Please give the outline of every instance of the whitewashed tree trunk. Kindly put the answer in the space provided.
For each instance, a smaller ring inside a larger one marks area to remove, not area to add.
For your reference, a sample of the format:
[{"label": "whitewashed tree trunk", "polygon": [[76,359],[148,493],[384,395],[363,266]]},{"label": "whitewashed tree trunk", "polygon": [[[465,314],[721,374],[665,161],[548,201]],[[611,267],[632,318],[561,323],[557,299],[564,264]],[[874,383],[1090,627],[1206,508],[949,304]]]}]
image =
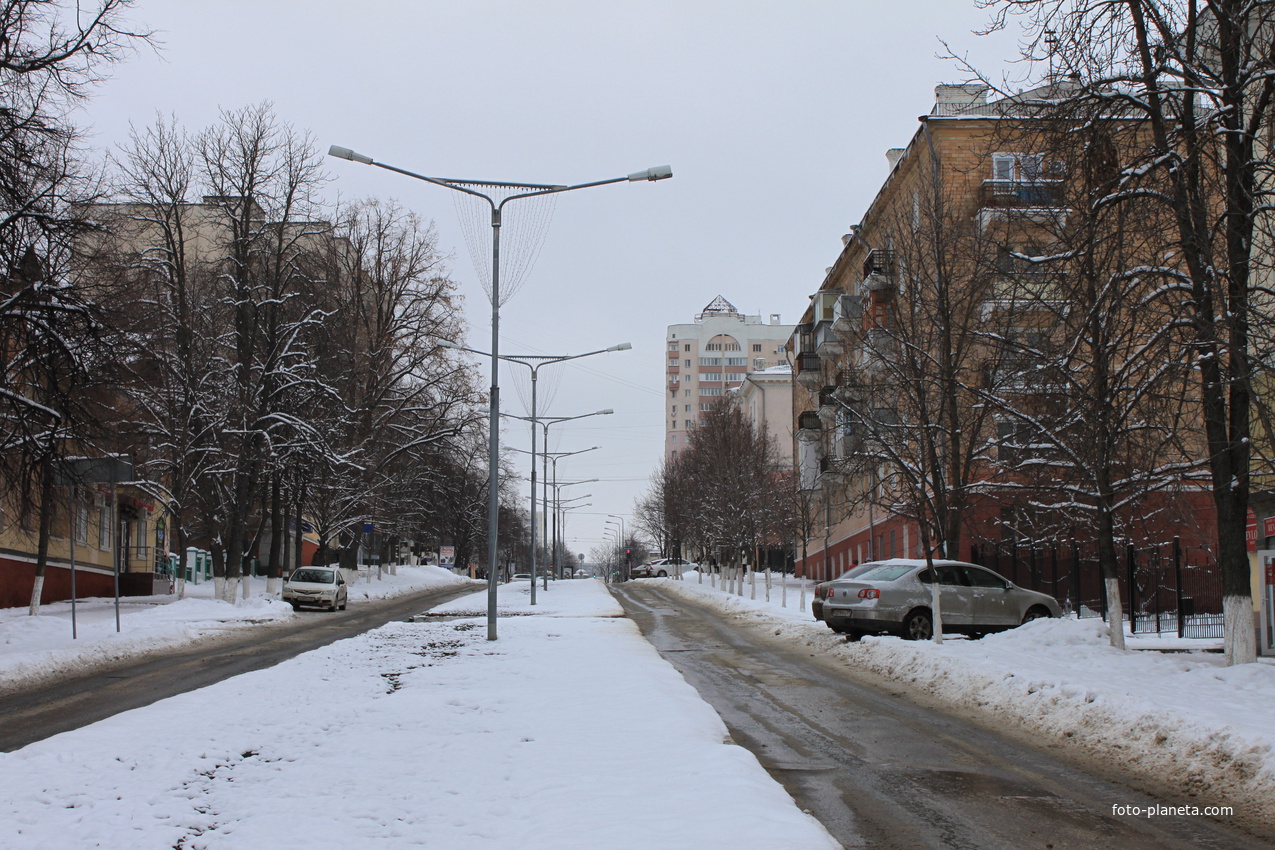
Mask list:
[{"label": "whitewashed tree trunk", "polygon": [[1118,578],[1105,578],[1105,583],[1108,602],[1107,623],[1109,629],[1110,645],[1115,648],[1122,650],[1126,649],[1123,620],[1123,615]]},{"label": "whitewashed tree trunk", "polygon": [[185,576],[184,569],[179,567],[178,575],[176,581],[176,593],[178,601],[184,599],[185,581]]},{"label": "whitewashed tree trunk", "polygon": [[35,577],[29,609],[29,616],[39,616],[41,605],[40,603],[45,576],[39,575]]},{"label": "whitewashed tree trunk", "polygon": [[750,594],[750,599],[755,601],[757,597],[756,590],[756,570],[749,570],[748,574],[749,578]]},{"label": "whitewashed tree trunk", "polygon": [[273,596],[279,591],[279,581],[277,577],[273,576],[269,576],[267,579],[267,595]]},{"label": "whitewashed tree trunk", "polygon": [[800,580],[799,610],[804,611],[805,609],[805,594],[806,590],[805,586],[806,580],[804,576]]},{"label": "whitewashed tree trunk", "polygon": [[242,591],[241,598],[246,601],[250,596],[250,577],[246,572],[240,579],[240,586]]},{"label": "whitewashed tree trunk", "polygon": [[781,607],[786,608],[787,594],[787,587],[788,585],[786,573],[781,573],[780,579],[781,585]]},{"label": "whitewashed tree trunk", "polygon": [[931,569],[932,579],[931,588],[933,641],[937,644],[943,643],[943,635],[940,585],[937,579],[936,570]]},{"label": "whitewashed tree trunk", "polygon": [[[221,600],[226,600],[226,580],[224,576],[214,576],[214,597]],[[233,602],[233,597],[229,600]]]},{"label": "whitewashed tree trunk", "polygon": [[1224,622],[1231,626],[1224,631],[1224,645],[1226,664],[1230,666],[1238,664],[1255,663],[1257,658],[1252,606],[1250,598],[1239,596],[1223,596],[1223,610]]}]

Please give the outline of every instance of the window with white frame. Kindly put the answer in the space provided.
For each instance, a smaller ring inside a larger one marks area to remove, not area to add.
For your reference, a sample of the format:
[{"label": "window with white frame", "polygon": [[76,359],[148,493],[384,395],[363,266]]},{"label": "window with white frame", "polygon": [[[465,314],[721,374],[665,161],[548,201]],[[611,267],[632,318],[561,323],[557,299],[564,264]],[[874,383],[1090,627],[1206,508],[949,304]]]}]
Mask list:
[{"label": "window with white frame", "polygon": [[718,396],[722,395],[722,388],[718,387],[700,387],[700,396]]},{"label": "window with white frame", "polygon": [[99,495],[97,499],[98,513],[98,548],[104,550],[110,550],[112,546],[112,513],[107,498]]},{"label": "window with white frame", "polygon": [[82,493],[76,504],[74,529],[75,527],[75,539],[77,543],[88,545],[89,506],[83,498]]}]

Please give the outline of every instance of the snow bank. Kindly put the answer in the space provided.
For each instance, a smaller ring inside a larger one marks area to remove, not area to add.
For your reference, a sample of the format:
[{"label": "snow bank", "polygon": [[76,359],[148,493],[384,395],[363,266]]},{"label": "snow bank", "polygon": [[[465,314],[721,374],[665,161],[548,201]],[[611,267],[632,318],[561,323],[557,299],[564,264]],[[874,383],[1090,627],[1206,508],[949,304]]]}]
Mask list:
[{"label": "snow bank", "polygon": [[[0,695],[66,674],[88,670],[184,646],[243,628],[291,621],[299,615],[277,597],[265,595],[265,579],[254,579],[250,588],[260,592],[233,604],[213,598],[213,583],[186,584],[185,597],[178,601],[174,595],[120,598],[120,632],[116,632],[114,599],[94,598],[76,602],[76,639],[72,639],[71,606],[67,601],[42,606],[40,615],[31,618],[27,608],[0,609]],[[398,567],[398,575],[354,583],[349,588],[350,604],[451,587],[461,587],[475,583],[436,567]]]},{"label": "snow bank", "polygon": [[[500,620],[500,640],[488,643],[481,619],[442,619],[419,623],[396,623],[296,658],[0,755],[0,822],[6,823],[5,847],[256,848],[438,847],[459,850],[499,847],[545,850],[730,847],[734,850],[835,849],[836,842],[769,777],[750,752],[726,742],[727,731],[713,710],[648,644],[629,620],[611,615],[615,604],[600,582],[576,581],[553,585],[542,608]],[[523,605],[518,586],[501,586],[502,607]],[[467,602],[480,608],[481,591]]]},{"label": "snow bank", "polygon": [[1106,625],[1096,619],[1042,620],[979,640],[950,639],[941,644],[872,636],[852,644],[797,608],[797,596],[789,588],[788,608],[781,608],[775,590],[770,602],[734,596],[692,578],[682,581],[654,578],[661,588],[709,605],[748,626],[843,659],[850,666],[912,685],[943,703],[976,709],[989,719],[1087,749],[1095,756],[1157,777],[1202,800],[1201,805],[1233,805],[1239,813],[1270,824],[1275,822],[1275,660],[1262,658],[1257,664],[1226,667],[1222,655],[1205,652],[1116,651],[1109,646]]}]

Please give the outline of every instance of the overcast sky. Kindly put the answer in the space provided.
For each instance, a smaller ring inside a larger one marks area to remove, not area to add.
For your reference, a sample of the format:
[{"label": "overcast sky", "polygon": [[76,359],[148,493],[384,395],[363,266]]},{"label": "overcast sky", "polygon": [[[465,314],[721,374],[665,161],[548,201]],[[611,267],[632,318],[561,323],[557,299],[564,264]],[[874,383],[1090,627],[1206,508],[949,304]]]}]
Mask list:
[{"label": "overcast sky", "polygon": [[[612,407],[616,414],[562,425],[551,432],[551,450],[601,449],[559,462],[560,480],[604,479],[562,491],[564,496],[593,495],[567,522],[568,547],[586,554],[603,539],[606,514],[629,515],[663,452],[665,326],[689,321],[719,293],[743,311],[795,322],[840,250],[840,236],[860,219],[886,174],[885,150],[905,145],[932,104],[935,84],[962,80],[939,39],[994,73],[1014,51],[1013,37],[976,38],[987,17],[969,0],[680,0],[609,2],[570,0],[450,2],[419,0],[139,0],[135,18],[158,32],[161,50],[141,53],[116,69],[86,110],[96,146],[109,149],[126,139],[129,123],[148,125],[159,111],[196,130],[216,120],[219,111],[270,100],[282,120],[311,132],[323,150],[334,143],[412,171],[434,176],[545,183],[586,183],[668,163],[676,175],[669,181],[618,184],[560,196],[539,258],[520,291],[501,310],[501,353],[574,354],[629,341],[634,349],[559,367],[560,385],[542,372],[540,413],[564,417]],[[449,191],[364,165],[329,158],[333,197],[387,196],[434,221],[466,301],[472,347],[488,349],[491,310],[475,274]],[[509,365],[502,372],[503,410],[525,414],[517,385],[526,371]],[[529,448],[527,426],[511,421],[502,437],[506,445]]]}]

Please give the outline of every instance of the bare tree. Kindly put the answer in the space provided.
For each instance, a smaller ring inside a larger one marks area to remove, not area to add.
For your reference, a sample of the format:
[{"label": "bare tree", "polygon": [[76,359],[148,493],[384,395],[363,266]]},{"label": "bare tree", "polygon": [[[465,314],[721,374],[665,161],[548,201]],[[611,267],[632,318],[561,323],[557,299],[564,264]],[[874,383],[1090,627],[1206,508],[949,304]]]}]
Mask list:
[{"label": "bare tree", "polygon": [[1120,116],[1144,125],[1147,141],[1137,157],[1120,163],[1123,178],[1107,203],[1122,203],[1149,198],[1158,200],[1172,226],[1164,232],[1157,272],[1175,279],[1181,307],[1184,337],[1198,383],[1193,404],[1200,418],[1218,525],[1218,554],[1222,572],[1227,664],[1249,663],[1256,659],[1255,630],[1244,530],[1250,494],[1251,432],[1255,341],[1268,338],[1269,314],[1253,309],[1261,303],[1261,275],[1254,275],[1255,248],[1269,218],[1270,158],[1261,138],[1275,94],[1275,6],[1244,0],[1129,0],[1119,3],[1076,4],[1067,0],[988,0],[997,27],[1019,16],[1026,26],[1025,57],[1045,63],[1074,84],[1060,105],[1072,116],[1083,110],[1096,117]]}]

